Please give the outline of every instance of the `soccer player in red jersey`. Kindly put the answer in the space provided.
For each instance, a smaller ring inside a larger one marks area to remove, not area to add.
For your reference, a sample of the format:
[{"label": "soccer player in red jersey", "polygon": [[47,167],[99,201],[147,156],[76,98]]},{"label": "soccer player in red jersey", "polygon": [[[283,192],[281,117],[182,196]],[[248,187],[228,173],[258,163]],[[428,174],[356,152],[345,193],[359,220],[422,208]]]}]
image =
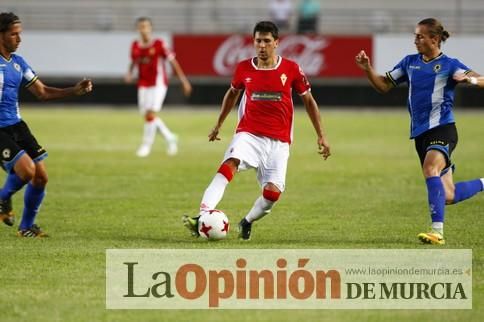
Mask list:
[{"label": "soccer player in red jersey", "polygon": [[169,61],[174,71],[180,80],[184,95],[187,96],[191,95],[192,88],[182,69],[177,61],[173,52],[169,50],[161,39],[154,39],[152,36],[152,24],[150,19],[146,17],[142,17],[137,20],[137,29],[141,38],[132,42],[131,49],[131,62],[127,73],[125,76],[125,81],[130,84],[133,79],[133,72],[136,66],[138,70],[138,106],[145,119],[143,138],[142,143],[137,152],[138,157],[145,157],[149,155],[157,132],[158,130],[163,136],[168,144],[167,155],[174,155],[178,152],[177,143],[177,136],[171,132],[161,119],[155,114],[160,111],[167,92],[168,81],[164,63],[165,60]]},{"label": "soccer player in red jersey", "polygon": [[[243,61],[238,64],[229,89],[225,94],[217,123],[208,135],[210,141],[220,140],[218,134],[223,123],[241,94],[242,96],[239,106],[239,120],[234,137],[225,154],[221,166],[204,193],[200,207],[200,213],[214,209],[222,198],[226,187],[236,172],[256,168],[258,181],[262,189],[262,194],[255,202],[252,208],[239,224],[239,237],[249,241],[253,222],[268,214],[284,190],[289,148],[292,139],[294,112],[292,97],[293,90],[300,96],[317,135],[317,142],[320,153],[325,160],[330,156],[330,146],[324,132],[318,107],[310,91],[310,85],[304,73],[297,63],[277,55],[276,50],[279,42],[277,25],[269,21],[258,22],[253,31],[254,46],[257,56]],[[192,235],[197,236],[198,217],[183,216],[184,225],[192,231]]]}]

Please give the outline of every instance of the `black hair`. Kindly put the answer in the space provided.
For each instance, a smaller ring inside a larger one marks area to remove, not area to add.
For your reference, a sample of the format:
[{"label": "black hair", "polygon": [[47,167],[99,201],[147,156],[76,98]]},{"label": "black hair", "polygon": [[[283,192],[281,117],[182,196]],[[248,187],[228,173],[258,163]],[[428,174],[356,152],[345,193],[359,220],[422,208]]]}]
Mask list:
[{"label": "black hair", "polygon": [[439,44],[440,46],[440,42],[445,42],[450,36],[449,32],[445,30],[441,22],[438,20],[434,18],[427,18],[422,20],[417,24],[419,25],[423,25],[427,26],[429,33],[433,36],[438,36],[440,40],[439,39]]},{"label": "black hair", "polygon": [[274,39],[278,39],[279,38],[279,34],[278,27],[273,22],[269,21],[259,21],[255,26],[253,32],[253,36],[255,36],[256,32],[267,33],[271,33]]},{"label": "black hair", "polygon": [[138,18],[137,17],[136,24],[136,25],[142,22],[143,22],[147,21],[148,22],[152,25],[152,21],[149,17],[143,16]]},{"label": "black hair", "polygon": [[18,16],[11,12],[3,12],[1,13],[0,14],[0,32],[4,32],[8,31],[13,24],[21,22]]}]

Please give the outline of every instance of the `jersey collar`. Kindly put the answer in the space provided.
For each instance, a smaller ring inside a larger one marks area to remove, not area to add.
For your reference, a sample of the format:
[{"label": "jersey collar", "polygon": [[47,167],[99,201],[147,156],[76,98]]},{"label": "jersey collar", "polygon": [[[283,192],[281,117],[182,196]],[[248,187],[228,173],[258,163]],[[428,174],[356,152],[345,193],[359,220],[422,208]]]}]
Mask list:
[{"label": "jersey collar", "polygon": [[429,63],[434,61],[440,58],[444,55],[443,52],[440,52],[439,55],[438,55],[435,57],[429,60],[425,60],[423,57],[423,55],[420,56],[422,61],[425,63]]},{"label": "jersey collar", "polygon": [[277,58],[278,60],[274,67],[270,68],[258,68],[255,62],[257,58],[258,57],[254,57],[251,59],[251,63],[254,68],[254,69],[259,70],[273,70],[277,69],[280,65],[282,61],[282,57],[279,55],[277,55]]}]

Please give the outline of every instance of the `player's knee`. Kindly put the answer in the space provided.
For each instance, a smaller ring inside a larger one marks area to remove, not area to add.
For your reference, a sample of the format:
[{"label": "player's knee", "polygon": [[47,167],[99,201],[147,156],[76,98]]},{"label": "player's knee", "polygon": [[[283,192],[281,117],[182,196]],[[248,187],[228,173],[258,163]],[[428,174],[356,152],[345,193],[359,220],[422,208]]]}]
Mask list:
[{"label": "player's knee", "polygon": [[453,204],[454,203],[455,195],[455,186],[451,186],[451,187],[446,186],[445,189],[445,201],[447,205]]},{"label": "player's knee", "polygon": [[224,176],[228,181],[229,182],[232,180],[235,173],[236,169],[233,164],[226,162],[224,162],[219,168],[217,172]]},{"label": "player's knee", "polygon": [[148,122],[152,122],[156,117],[155,113],[151,112],[149,112],[145,114],[145,121]]},{"label": "player's knee", "polygon": [[33,186],[38,187],[44,187],[46,186],[48,181],[48,177],[46,173],[43,173],[39,175],[35,175],[32,181]]},{"label": "player's knee", "polygon": [[440,176],[441,169],[433,164],[425,164],[425,162],[422,168],[422,171],[425,178],[437,176]]},{"label": "player's knee", "polygon": [[270,190],[266,188],[264,188],[263,193],[263,197],[268,200],[274,202],[278,201],[279,197],[280,199],[281,192],[279,191]]},{"label": "player's knee", "polygon": [[29,182],[30,181],[34,178],[36,169],[35,166],[34,162],[29,158],[22,158],[15,164],[14,169],[14,171],[21,180],[25,182]]}]

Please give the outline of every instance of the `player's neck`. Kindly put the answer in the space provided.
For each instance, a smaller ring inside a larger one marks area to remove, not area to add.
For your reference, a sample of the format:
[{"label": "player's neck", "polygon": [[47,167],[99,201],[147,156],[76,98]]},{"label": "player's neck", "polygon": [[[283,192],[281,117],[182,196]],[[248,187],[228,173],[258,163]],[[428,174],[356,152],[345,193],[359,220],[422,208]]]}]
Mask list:
[{"label": "player's neck", "polygon": [[11,53],[3,48],[0,48],[0,54],[5,60],[9,61],[11,57]]},{"label": "player's neck", "polygon": [[276,55],[272,56],[274,57],[269,58],[266,60],[262,60],[258,58],[256,58],[257,66],[257,68],[262,69],[270,69],[275,68],[278,63],[279,59],[280,58]]},{"label": "player's neck", "polygon": [[438,50],[433,51],[429,53],[422,54],[422,57],[424,61],[430,61],[436,58],[442,54],[441,49],[440,51],[440,47]]},{"label": "player's neck", "polygon": [[142,36],[141,38],[141,42],[143,45],[147,45],[151,43],[152,39],[151,36]]}]

